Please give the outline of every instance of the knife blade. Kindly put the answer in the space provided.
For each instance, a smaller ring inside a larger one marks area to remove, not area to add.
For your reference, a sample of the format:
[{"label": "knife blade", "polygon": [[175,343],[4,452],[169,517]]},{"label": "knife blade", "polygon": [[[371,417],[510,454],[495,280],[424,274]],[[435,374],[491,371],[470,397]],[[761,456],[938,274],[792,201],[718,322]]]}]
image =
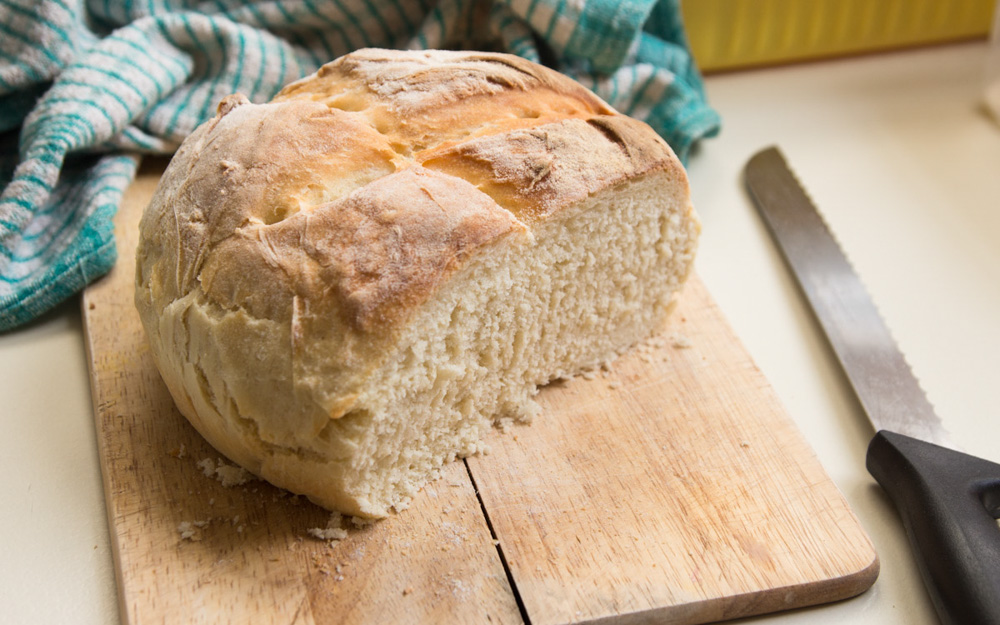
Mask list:
[{"label": "knife blade", "polygon": [[924,583],[941,621],[947,625],[1000,625],[1000,511],[1000,465],[958,451],[926,396],[864,286],[826,224],[775,146],[756,153],[746,164],[743,179],[753,201],[813,311],[876,432],[867,450],[866,468],[891,498],[912,546]]}]

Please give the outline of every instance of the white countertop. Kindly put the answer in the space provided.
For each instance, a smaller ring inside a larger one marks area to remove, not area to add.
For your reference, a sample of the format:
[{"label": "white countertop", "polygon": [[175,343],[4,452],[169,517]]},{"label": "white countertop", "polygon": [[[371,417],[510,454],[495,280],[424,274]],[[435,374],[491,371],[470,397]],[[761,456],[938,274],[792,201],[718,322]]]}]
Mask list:
[{"label": "white countertop", "polygon": [[[881,574],[873,588],[859,597],[831,605],[752,619],[755,624],[937,624],[894,510],[864,468],[864,454],[872,432],[823,338],[742,187],[741,167],[758,148],[778,144],[853,261],[947,427],[965,451],[996,461],[1000,456],[1000,228],[1000,129],[981,106],[982,73],[987,44],[978,42],[713,76],[707,79],[710,102],[723,114],[723,133],[702,145],[689,164],[695,202],[704,226],[697,271],[869,533],[881,558]],[[0,474],[6,475],[0,497],[0,623],[48,623],[105,624],[118,622],[118,609],[79,312],[76,298],[27,328],[0,337]]]}]

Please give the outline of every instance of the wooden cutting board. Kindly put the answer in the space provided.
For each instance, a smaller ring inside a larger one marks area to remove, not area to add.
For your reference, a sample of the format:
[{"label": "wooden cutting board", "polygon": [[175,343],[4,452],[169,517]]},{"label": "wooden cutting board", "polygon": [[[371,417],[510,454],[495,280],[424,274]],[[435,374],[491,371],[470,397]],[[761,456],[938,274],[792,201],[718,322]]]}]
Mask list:
[{"label": "wooden cutting board", "polygon": [[347,539],[332,543],[312,537],[310,529],[327,527],[328,512],[260,481],[225,486],[210,469],[218,467],[219,456],[177,412],[155,368],[131,298],[137,222],[156,185],[165,162],[147,161],[125,198],[116,223],[120,257],[115,270],[86,290],[83,303],[96,420],[123,622],[130,623],[518,623],[702,623],[834,601],[863,593],[878,575],[878,559],[866,534],[697,278],[692,280],[662,337],[616,361],[611,370],[545,387],[538,398],[544,409],[532,425],[492,433],[490,453],[454,463],[401,514],[365,527],[348,526]]}]

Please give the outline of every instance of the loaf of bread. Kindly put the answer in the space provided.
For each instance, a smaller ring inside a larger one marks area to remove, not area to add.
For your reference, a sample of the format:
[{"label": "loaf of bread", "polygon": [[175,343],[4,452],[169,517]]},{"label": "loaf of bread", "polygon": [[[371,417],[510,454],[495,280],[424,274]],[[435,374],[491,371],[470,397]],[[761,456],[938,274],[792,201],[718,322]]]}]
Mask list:
[{"label": "loaf of bread", "polygon": [[317,74],[290,84],[268,104],[253,104],[236,94],[222,100],[215,118],[200,126],[177,151],[140,223],[135,300],[157,365],[181,413],[221,453],[256,475],[338,512],[380,518],[401,507],[448,462],[481,451],[488,428],[504,419],[526,420],[539,411],[533,399],[540,386],[607,361],[659,330],[692,266],[699,226],[691,207],[686,173],[670,148],[649,126],[618,113],[589,91],[561,74],[511,55],[484,53],[360,50],[322,67]]}]

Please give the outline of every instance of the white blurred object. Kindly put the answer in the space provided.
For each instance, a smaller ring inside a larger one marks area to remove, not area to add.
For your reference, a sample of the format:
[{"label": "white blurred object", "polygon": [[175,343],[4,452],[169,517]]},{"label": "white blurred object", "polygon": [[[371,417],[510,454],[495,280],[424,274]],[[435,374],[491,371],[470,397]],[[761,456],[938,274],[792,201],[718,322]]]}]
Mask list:
[{"label": "white blurred object", "polygon": [[994,11],[993,22],[985,69],[985,85],[984,96],[986,105],[996,121],[1000,124],[1000,0],[998,1]]}]

